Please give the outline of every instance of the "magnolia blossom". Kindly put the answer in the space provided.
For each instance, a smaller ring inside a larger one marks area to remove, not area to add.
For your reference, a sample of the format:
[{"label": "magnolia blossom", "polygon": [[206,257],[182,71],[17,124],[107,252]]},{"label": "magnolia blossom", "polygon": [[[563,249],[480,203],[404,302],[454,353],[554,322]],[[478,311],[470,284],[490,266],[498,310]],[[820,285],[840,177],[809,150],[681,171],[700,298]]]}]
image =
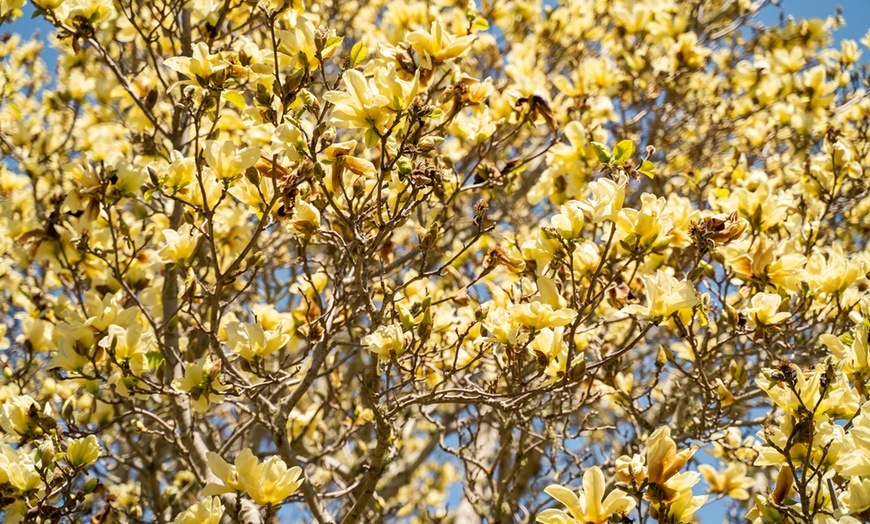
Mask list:
[{"label": "magnolia blossom", "polygon": [[587,524],[603,524],[609,521],[610,517],[616,515],[626,515],[634,509],[636,501],[621,490],[615,489],[605,496],[605,478],[599,467],[591,467],[583,474],[583,489],[576,493],[570,489],[559,485],[551,485],[546,488],[545,492],[566,506],[569,512],[553,509],[547,509],[538,514],[536,521],[545,524],[564,524],[571,522],[570,518],[577,522]]},{"label": "magnolia blossom", "polygon": [[379,93],[374,81],[368,80],[358,71],[352,69],[345,72],[343,76],[347,91],[329,91],[322,96],[325,100],[335,105],[330,120],[332,124],[338,127],[353,129],[374,129],[380,132],[385,130],[387,123],[391,117],[383,108],[390,103],[390,99]]},{"label": "magnolia blossom", "polygon": [[701,302],[691,283],[685,280],[680,281],[659,269],[654,275],[642,275],[647,301],[646,305],[634,304],[626,306],[622,311],[629,314],[641,315],[651,319],[666,318],[681,310],[692,308]]},{"label": "magnolia blossom", "polygon": [[21,395],[8,397],[0,407],[0,428],[9,435],[15,438],[24,436],[28,434],[32,428],[34,421],[31,413],[39,411],[39,405],[32,397],[25,395]]},{"label": "magnolia blossom", "polygon": [[774,325],[790,317],[790,313],[786,311],[782,313],[778,311],[782,302],[782,298],[780,295],[771,293],[758,293],[752,297],[749,307],[745,308],[741,312],[747,320],[748,325],[750,329],[754,329],[758,327]]},{"label": "magnolia blossom", "polygon": [[162,232],[166,245],[158,252],[158,256],[166,263],[177,264],[182,264],[190,259],[194,252],[198,243],[200,235],[198,231],[193,230],[191,224],[184,224],[178,230],[166,229]]},{"label": "magnolia blossom", "polygon": [[88,437],[80,439],[71,439],[67,445],[67,459],[72,467],[80,467],[89,465],[93,463],[99,458],[101,451],[101,447],[95,435],[89,435]]},{"label": "magnolia blossom", "polygon": [[288,469],[285,462],[274,456],[260,463],[249,448],[245,448],[237,455],[234,465],[230,465],[217,454],[212,452],[207,453],[209,465],[212,471],[224,484],[209,482],[202,491],[202,496],[218,495],[226,493],[241,492],[245,493],[258,504],[262,505],[271,504],[279,504],[296,491],[303,481],[300,477],[303,470],[297,466]]},{"label": "magnolia blossom", "polygon": [[391,354],[398,356],[403,352],[404,346],[404,334],[401,325],[396,324],[378,326],[376,330],[362,339],[362,344],[366,346],[369,350],[380,358],[385,359],[389,359]]},{"label": "magnolia blossom", "polygon": [[252,360],[256,357],[264,357],[287,345],[291,340],[291,335],[283,332],[280,324],[275,330],[266,330],[259,324],[254,324],[238,322],[231,322],[225,326],[226,341],[231,350],[246,360]]},{"label": "magnolia blossom", "polygon": [[221,502],[219,497],[214,496],[209,498],[202,502],[198,502],[179,515],[173,520],[173,524],[219,524],[224,513],[224,507]]},{"label": "magnolia blossom", "polygon": [[214,141],[208,141],[204,143],[203,151],[207,164],[214,172],[217,179],[225,182],[233,179],[255,165],[260,158],[260,150],[255,147],[238,148],[230,139],[222,142]]}]

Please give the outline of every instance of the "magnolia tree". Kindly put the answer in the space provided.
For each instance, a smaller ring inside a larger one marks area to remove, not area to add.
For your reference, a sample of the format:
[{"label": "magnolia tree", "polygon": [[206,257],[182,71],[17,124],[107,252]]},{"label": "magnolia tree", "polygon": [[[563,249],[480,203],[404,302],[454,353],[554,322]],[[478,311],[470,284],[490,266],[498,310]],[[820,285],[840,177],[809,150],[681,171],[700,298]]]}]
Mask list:
[{"label": "magnolia tree", "polygon": [[[326,0],[320,1],[152,0],[1,0],[0,15],[9,29],[27,11],[54,29],[42,38],[6,34],[0,43],[0,316],[0,510],[7,523],[476,523],[678,523],[706,519],[763,523],[859,523],[870,519],[870,251],[870,100],[860,44],[831,37],[844,19],[791,20],[766,28],[755,19],[765,0]],[[56,72],[42,60],[45,44],[59,53]]]}]

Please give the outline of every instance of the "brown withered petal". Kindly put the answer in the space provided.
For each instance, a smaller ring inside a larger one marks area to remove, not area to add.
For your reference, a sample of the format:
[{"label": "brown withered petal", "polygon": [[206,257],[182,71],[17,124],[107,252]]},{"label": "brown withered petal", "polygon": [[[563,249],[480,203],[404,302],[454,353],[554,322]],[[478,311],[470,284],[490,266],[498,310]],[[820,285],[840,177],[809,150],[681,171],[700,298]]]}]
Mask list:
[{"label": "brown withered petal", "polygon": [[720,214],[702,219],[702,223],[706,231],[708,238],[713,241],[716,246],[722,246],[740,238],[746,227],[746,222],[739,220],[737,211],[733,211],[728,214]]},{"label": "brown withered petal", "polygon": [[770,495],[770,500],[775,504],[780,505],[789,495],[792,489],[794,478],[791,468],[787,466],[783,466],[779,472],[774,490]]}]

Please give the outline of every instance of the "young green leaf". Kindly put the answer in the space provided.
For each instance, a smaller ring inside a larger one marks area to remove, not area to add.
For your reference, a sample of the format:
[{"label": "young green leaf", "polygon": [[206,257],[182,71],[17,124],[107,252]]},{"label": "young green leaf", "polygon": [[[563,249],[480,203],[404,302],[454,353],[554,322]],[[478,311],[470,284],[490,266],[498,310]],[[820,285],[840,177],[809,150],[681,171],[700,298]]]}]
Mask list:
[{"label": "young green leaf", "polygon": [[604,145],[600,143],[596,142],[592,142],[593,148],[597,157],[602,164],[606,164],[610,163],[611,159],[611,155],[609,149]]},{"label": "young green leaf", "polygon": [[655,176],[655,167],[651,161],[645,160],[642,164],[638,171],[651,179]]},{"label": "young green leaf", "polygon": [[365,44],[361,41],[358,41],[353,47],[351,51],[350,58],[350,67],[355,67],[365,60],[367,56],[368,50]]},{"label": "young green leaf", "polygon": [[620,165],[629,159],[635,150],[635,146],[631,140],[621,140],[616,146],[613,152],[613,162],[618,165]]}]

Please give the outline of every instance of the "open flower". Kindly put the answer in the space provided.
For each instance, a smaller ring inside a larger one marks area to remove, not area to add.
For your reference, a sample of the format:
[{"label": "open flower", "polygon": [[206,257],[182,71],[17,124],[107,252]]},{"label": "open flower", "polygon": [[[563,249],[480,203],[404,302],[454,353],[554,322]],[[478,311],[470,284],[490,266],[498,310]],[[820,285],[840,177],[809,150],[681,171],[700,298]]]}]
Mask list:
[{"label": "open flower", "polygon": [[204,155],[207,163],[214,172],[217,179],[227,182],[242,174],[249,168],[254,166],[260,158],[260,150],[255,147],[250,147],[239,149],[230,139],[222,142],[208,141],[204,144]]},{"label": "open flower", "polygon": [[443,29],[440,19],[432,23],[430,31],[414,31],[408,35],[407,39],[411,46],[420,56],[421,65],[426,69],[432,69],[434,65],[463,56],[468,52],[475,37],[471,35],[456,37]]},{"label": "open flower", "polygon": [[183,377],[172,382],[173,387],[189,394],[194,408],[198,413],[205,413],[211,403],[220,403],[225,399],[221,394],[227,387],[219,381],[218,377],[221,368],[220,361],[215,362],[206,354],[194,363],[188,364]]},{"label": "open flower", "polygon": [[201,42],[194,47],[192,57],[186,57],[182,56],[169,58],[163,62],[163,65],[173,70],[186,76],[187,80],[182,80],[173,85],[172,87],[182,84],[191,85],[202,88],[206,86],[210,77],[214,74],[226,68],[227,64],[222,58],[220,53],[213,55],[209,53],[209,48],[205,43]]},{"label": "open flower", "polygon": [[677,452],[676,442],[670,437],[670,428],[665,426],[656,430],[648,439],[646,459],[647,467],[647,480],[651,487],[647,492],[647,497],[655,502],[667,503],[674,502],[681,492],[689,490],[699,480],[699,475],[695,472],[687,472],[682,474],[678,473],[692,457],[696,451],[694,447]]},{"label": "open flower", "polygon": [[74,467],[86,466],[95,462],[99,457],[101,450],[100,445],[95,435],[89,435],[88,437],[80,439],[72,439],[68,441],[67,448],[67,461]]},{"label": "open flower", "polygon": [[743,309],[742,313],[746,319],[749,329],[755,329],[758,327],[768,326],[776,324],[790,317],[790,312],[778,312],[783,298],[779,294],[769,293],[758,293],[752,297],[749,307]]},{"label": "open flower", "polygon": [[285,346],[291,340],[291,335],[284,333],[281,324],[275,330],[265,330],[261,325],[238,322],[231,322],[226,326],[225,331],[227,335],[227,345],[237,354],[247,360],[252,360],[256,357],[264,357]]},{"label": "open flower", "polygon": [[379,132],[384,132],[392,115],[383,108],[391,103],[389,99],[381,94],[372,80],[368,80],[358,71],[351,69],[342,74],[347,91],[329,91],[322,96],[325,100],[335,105],[330,118],[330,123],[338,127],[353,129],[373,129]]},{"label": "open flower", "polygon": [[14,437],[22,437],[27,435],[32,431],[35,420],[31,415],[34,411],[39,412],[39,406],[34,399],[26,395],[19,396],[10,396],[0,407],[0,427],[6,433]]},{"label": "open flower", "polygon": [[642,275],[641,278],[644,282],[647,301],[646,305],[634,304],[626,306],[622,311],[629,314],[642,315],[651,319],[666,318],[683,309],[690,309],[701,302],[690,281],[679,281],[665,272],[658,270],[655,275]]},{"label": "open flower", "polygon": [[741,463],[734,463],[729,465],[725,470],[718,471],[710,465],[704,464],[699,465],[698,469],[701,474],[710,485],[710,489],[712,493],[723,494],[738,500],[746,500],[750,497],[747,489],[754,485],[754,480],[746,476],[746,466]]},{"label": "open flower", "polygon": [[605,479],[601,470],[597,466],[589,469],[583,474],[583,489],[576,494],[570,489],[559,485],[552,485],[546,488],[545,492],[566,506],[569,513],[555,509],[548,509],[541,512],[537,517],[537,522],[544,524],[564,524],[575,522],[586,524],[603,524],[609,520],[611,516],[627,514],[633,510],[636,502],[623,491],[618,489],[613,490],[605,498]]},{"label": "open flower", "polygon": [[147,353],[154,339],[153,332],[144,330],[141,324],[136,322],[126,329],[117,325],[110,325],[108,331],[108,336],[101,340],[100,345],[109,351],[119,363],[126,364],[134,375],[140,376],[149,369]]},{"label": "open flower", "polygon": [[368,335],[362,339],[362,343],[373,353],[377,354],[379,358],[385,359],[389,359],[391,353],[397,356],[403,352],[404,346],[404,336],[402,328],[399,324],[379,325],[375,332]]},{"label": "open flower", "polygon": [[274,456],[261,463],[256,459],[250,448],[246,448],[237,455],[234,465],[230,465],[214,452],[207,453],[209,465],[212,471],[225,484],[208,483],[201,494],[207,496],[238,492],[246,493],[258,504],[262,505],[273,504],[279,504],[296,491],[303,482],[300,478],[302,473],[301,467],[296,466],[288,469],[285,462]]},{"label": "open flower", "polygon": [[211,497],[205,501],[196,503],[174,519],[173,524],[219,524],[224,513],[224,507],[218,497]]},{"label": "open flower", "polygon": [[200,235],[198,231],[194,230],[190,224],[184,224],[178,230],[168,229],[162,231],[166,244],[158,253],[163,262],[169,264],[182,264],[188,261],[193,254],[197,245]]}]

